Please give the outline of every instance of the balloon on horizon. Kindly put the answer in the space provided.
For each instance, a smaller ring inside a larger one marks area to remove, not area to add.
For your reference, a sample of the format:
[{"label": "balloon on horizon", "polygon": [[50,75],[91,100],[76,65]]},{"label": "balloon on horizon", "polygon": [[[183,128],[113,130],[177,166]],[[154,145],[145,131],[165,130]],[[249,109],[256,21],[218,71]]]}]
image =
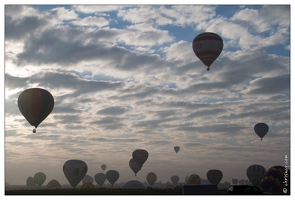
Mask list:
[{"label": "balloon on horizon", "polygon": [[103,173],[97,173],[94,178],[94,179],[99,186],[103,186],[104,183],[106,179],[106,175]]},{"label": "balloon on horizon", "polygon": [[205,32],[200,34],[195,37],[192,44],[193,50],[195,54],[207,67],[207,71],[209,71],[212,64],[218,57],[221,53],[223,49],[223,41],[221,37],[218,34],[210,32]]},{"label": "balloon on horizon", "polygon": [[113,186],[115,182],[119,179],[119,172],[115,170],[110,170],[106,172],[106,178],[111,184]]},{"label": "balloon on horizon", "polygon": [[153,172],[151,172],[147,174],[146,179],[148,183],[152,186],[156,181],[157,179],[157,175]]},{"label": "balloon on horizon", "polygon": [[84,184],[88,182],[91,183],[93,183],[94,180],[92,176],[88,175],[85,175],[82,180],[82,184]]},{"label": "balloon on horizon", "polygon": [[222,179],[223,175],[222,171],[221,171],[217,169],[210,169],[207,173],[207,178],[209,182],[213,185],[218,185]]},{"label": "balloon on horizon", "polygon": [[33,187],[37,185],[33,177],[28,177],[26,181],[26,186],[29,187]]},{"label": "balloon on horizon", "polygon": [[60,184],[57,180],[53,179],[54,180],[49,181],[46,187],[49,189],[61,189],[61,185]]},{"label": "balloon on horizon", "polygon": [[256,164],[252,165],[251,165],[247,168],[246,173],[247,176],[250,181],[253,185],[257,187],[259,186],[264,175],[266,171],[266,170],[263,166]]},{"label": "balloon on horizon", "polygon": [[74,160],[69,160],[64,163],[63,167],[63,171],[65,176],[71,185],[71,186],[75,188],[78,184],[84,177],[86,174],[88,170],[88,166],[87,165],[84,161],[80,160],[78,160],[72,159]]},{"label": "balloon on horizon", "polygon": [[179,180],[179,176],[175,175],[174,174],[171,178],[172,183],[175,185],[177,185],[177,184]]},{"label": "balloon on horizon", "polygon": [[43,183],[44,183],[46,179],[46,175],[42,172],[38,172],[34,175],[34,179],[36,183],[39,187],[41,187]]},{"label": "balloon on horizon", "polygon": [[103,171],[106,169],[106,165],[104,164],[103,165],[102,163],[101,168]]},{"label": "balloon on horizon", "polygon": [[135,176],[136,176],[140,169],[140,168],[134,159],[135,158],[131,158],[129,162],[129,166],[135,174]]},{"label": "balloon on horizon", "polygon": [[263,138],[267,133],[269,130],[269,128],[267,124],[265,123],[258,123],[254,126],[254,130],[257,135],[261,138],[262,141],[263,139]]},{"label": "balloon on horizon", "polygon": [[32,133],[36,133],[36,129],[43,120],[50,114],[53,109],[54,105],[54,99],[51,93],[44,89],[38,88],[29,88],[31,89],[27,89],[20,94],[18,98],[18,107],[20,111],[25,118],[31,125],[35,127]]}]

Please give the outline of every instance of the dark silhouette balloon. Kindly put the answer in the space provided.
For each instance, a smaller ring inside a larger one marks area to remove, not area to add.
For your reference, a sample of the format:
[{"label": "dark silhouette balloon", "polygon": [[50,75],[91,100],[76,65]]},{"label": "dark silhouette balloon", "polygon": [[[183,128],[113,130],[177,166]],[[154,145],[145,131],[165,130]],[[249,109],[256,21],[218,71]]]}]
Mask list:
[{"label": "dark silhouette balloon", "polygon": [[49,189],[61,189],[61,185],[60,184],[57,180],[54,179],[49,182],[48,183],[46,187]]},{"label": "dark silhouette balloon", "polygon": [[175,152],[178,153],[180,149],[180,147],[179,146],[175,146],[174,149]]},{"label": "dark silhouette balloon", "polygon": [[103,171],[106,169],[106,165],[104,164],[103,165],[102,163],[101,168]]},{"label": "dark silhouette balloon", "polygon": [[256,165],[251,165],[247,168],[246,173],[248,178],[254,186],[258,187],[266,171],[266,170],[263,166],[255,164]]},{"label": "dark silhouette balloon", "polygon": [[174,174],[171,178],[172,183],[175,185],[177,185],[177,184],[179,180],[179,176],[175,175]]},{"label": "dark silhouette balloon", "polygon": [[119,172],[115,170],[110,170],[106,172],[106,176],[107,180],[112,184],[112,187],[117,180],[118,180],[119,176]]},{"label": "dark silhouette balloon", "polygon": [[129,162],[129,165],[132,170],[135,174],[135,177],[136,175],[140,169],[140,168],[134,159],[135,158],[131,158]]},{"label": "dark silhouette balloon", "polygon": [[33,177],[28,177],[26,181],[26,186],[28,187],[32,187],[36,186],[36,183]]},{"label": "dark silhouette balloon", "polygon": [[81,180],[83,179],[86,174],[88,170],[88,166],[87,165],[84,161],[78,160],[69,160],[65,162],[63,166],[63,170],[64,174],[71,185],[72,187],[76,187]]},{"label": "dark silhouette balloon", "polygon": [[212,169],[208,171],[207,174],[207,178],[211,184],[216,185],[218,185],[222,179],[223,175],[223,174],[220,170],[216,169]]},{"label": "dark silhouette balloon", "polygon": [[200,34],[195,37],[192,44],[193,50],[195,54],[207,67],[207,71],[211,70],[210,69],[211,64],[216,60],[221,53],[223,48],[223,41],[221,37],[218,34],[210,32],[205,32]]},{"label": "dark silhouette balloon", "polygon": [[153,172],[151,172],[147,174],[146,179],[149,184],[152,185],[156,182],[157,178],[157,175]]},{"label": "dark silhouette balloon", "polygon": [[42,172],[39,172],[34,175],[34,179],[36,183],[39,187],[44,183],[46,179],[46,175]]},{"label": "dark silhouette balloon", "polygon": [[103,173],[97,173],[94,178],[94,179],[99,186],[103,186],[104,183],[106,179],[106,175]]},{"label": "dark silhouette balloon", "polygon": [[267,124],[265,123],[258,123],[254,126],[254,130],[257,135],[262,139],[260,140],[264,140],[262,138],[266,135],[269,130],[269,128]]},{"label": "dark silhouette balloon", "polygon": [[141,169],[144,163],[145,163],[148,158],[148,152],[146,150],[142,149],[139,149],[135,150],[132,154],[132,156],[133,158],[140,168]]},{"label": "dark silhouette balloon", "polygon": [[[53,109],[54,105],[54,99],[50,92],[46,90],[39,88],[32,88],[24,91],[19,95],[18,100],[18,107],[20,111],[29,123],[36,128],[37,128],[40,123],[50,114]],[[36,129],[34,129],[33,132],[36,132]]]}]

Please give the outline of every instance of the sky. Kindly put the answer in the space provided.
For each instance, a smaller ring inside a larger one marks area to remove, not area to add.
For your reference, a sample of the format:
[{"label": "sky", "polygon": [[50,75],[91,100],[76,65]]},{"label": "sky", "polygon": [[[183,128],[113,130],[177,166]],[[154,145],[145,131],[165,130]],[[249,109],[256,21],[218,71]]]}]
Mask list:
[{"label": "sky", "polygon": [[[149,172],[154,172],[162,183],[171,182],[171,176],[176,175],[180,177],[180,182],[184,182],[186,176],[197,174],[204,180],[209,169],[219,169],[224,173],[221,182],[231,182],[233,178],[247,179],[246,170],[251,164],[259,164],[268,169],[273,166],[285,164],[285,154],[290,160],[290,5],[224,5],[212,4],[205,5],[187,4],[139,5],[125,4],[85,5],[81,4],[51,5],[10,5],[4,7],[5,15],[4,60],[5,114],[4,118],[5,136],[5,182],[11,185],[25,185],[28,177],[40,172],[46,173],[45,185],[54,178],[62,184],[69,184],[62,171],[63,164],[68,160],[75,159],[83,160],[88,166],[87,174],[93,177],[97,173],[103,172],[101,168],[102,163],[107,166],[106,170],[117,170],[120,174],[118,181],[138,180],[144,182]],[[53,111],[38,127],[36,133],[32,133],[33,128],[20,112],[17,103],[18,95],[26,89],[36,87],[46,89],[53,95],[55,102]],[[207,72],[207,67],[197,58],[192,49],[192,41],[199,34],[205,32],[213,32],[218,34],[224,41],[223,51]],[[135,149],[144,149],[148,151],[149,157],[136,177],[128,165]],[[254,125],[260,122],[268,123],[269,131],[262,141],[254,131]],[[174,146],[181,147],[177,155],[174,150]]]}]

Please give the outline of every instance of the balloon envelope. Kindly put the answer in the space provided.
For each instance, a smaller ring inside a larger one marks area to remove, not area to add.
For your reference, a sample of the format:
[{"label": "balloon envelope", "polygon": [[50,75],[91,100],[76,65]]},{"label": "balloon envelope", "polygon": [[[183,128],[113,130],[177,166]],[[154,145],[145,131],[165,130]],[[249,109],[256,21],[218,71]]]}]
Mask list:
[{"label": "balloon envelope", "polygon": [[200,184],[201,182],[200,177],[198,175],[194,174],[193,174],[189,177],[187,185],[188,184]]},{"label": "balloon envelope", "polygon": [[143,184],[137,180],[131,180],[127,182],[122,186],[122,189],[143,189],[145,188]]},{"label": "balloon envelope", "polygon": [[220,170],[216,169],[212,169],[208,171],[207,174],[207,178],[211,184],[215,185],[219,184],[222,179],[223,175],[223,174]]},{"label": "balloon envelope", "polygon": [[71,185],[72,187],[76,187],[78,184],[83,178],[86,174],[88,169],[87,165],[84,161],[78,160],[69,160],[65,162],[63,166],[63,171],[67,179]]},{"label": "balloon envelope", "polygon": [[246,173],[248,178],[254,186],[258,187],[259,186],[262,179],[266,171],[266,170],[263,166],[255,164],[256,165],[251,165],[247,168]]},{"label": "balloon envelope", "polygon": [[135,174],[135,177],[136,175],[140,169],[140,168],[134,159],[135,158],[131,158],[129,162],[129,165],[132,170]]},{"label": "balloon envelope", "polygon": [[106,169],[106,165],[104,164],[102,164],[101,167],[102,170],[105,170]]},{"label": "balloon envelope", "polygon": [[[266,171],[263,177],[259,186],[260,189],[264,192],[266,192],[278,194],[284,194],[284,188],[287,189],[286,192],[290,192],[290,170],[282,166],[273,166]],[[286,187],[285,183],[286,181],[288,185]],[[287,176],[284,175],[287,174]],[[287,180],[284,179],[286,178]]]},{"label": "balloon envelope", "polygon": [[85,175],[82,180],[82,184],[84,184],[88,182],[90,183],[94,183],[93,182],[94,179],[89,175]]},{"label": "balloon envelope", "polygon": [[94,179],[98,185],[102,186],[104,183],[106,179],[106,175],[103,173],[97,173],[94,178]]},{"label": "balloon envelope", "polygon": [[179,146],[175,146],[174,149],[175,152],[178,153],[180,149],[180,147]]},{"label": "balloon envelope", "polygon": [[195,54],[208,68],[208,71],[211,65],[218,57],[222,51],[223,47],[223,41],[221,37],[218,34],[210,32],[205,32],[200,34],[195,37],[192,44],[193,50]]},{"label": "balloon envelope", "polygon": [[61,189],[61,185],[60,184],[57,180],[54,179],[49,182],[48,183],[46,187],[49,189]]},{"label": "balloon envelope", "polygon": [[26,181],[26,185],[27,187],[31,187],[36,186],[36,183],[33,177],[28,177]]},{"label": "balloon envelope", "polygon": [[148,158],[148,152],[146,150],[142,149],[139,149],[135,150],[132,154],[132,156],[133,158],[140,168],[141,169],[144,163],[145,163]]},{"label": "balloon envelope", "polygon": [[37,128],[40,123],[50,114],[53,109],[54,105],[54,99],[50,92],[46,90],[39,88],[32,88],[24,91],[19,95],[18,100],[18,107],[20,111],[29,123],[36,128]]},{"label": "balloon envelope", "polygon": [[152,185],[156,182],[157,178],[157,175],[155,173],[151,172],[147,174],[146,179],[149,184]]},{"label": "balloon envelope", "polygon": [[269,129],[268,125],[264,123],[258,123],[254,126],[254,130],[255,132],[261,139],[262,141],[262,139],[267,133]]},{"label": "balloon envelope", "polygon": [[92,183],[88,182],[86,183],[85,183],[78,189],[94,189],[94,185]]},{"label": "balloon envelope", "polygon": [[119,172],[115,170],[110,170],[106,173],[106,177],[107,179],[112,185],[118,180],[119,176]]},{"label": "balloon envelope", "polygon": [[175,185],[177,185],[177,184],[179,180],[179,176],[175,175],[174,174],[171,178],[172,183]]},{"label": "balloon envelope", "polygon": [[46,179],[46,175],[42,172],[39,172],[34,175],[34,179],[36,183],[39,187],[44,183]]}]

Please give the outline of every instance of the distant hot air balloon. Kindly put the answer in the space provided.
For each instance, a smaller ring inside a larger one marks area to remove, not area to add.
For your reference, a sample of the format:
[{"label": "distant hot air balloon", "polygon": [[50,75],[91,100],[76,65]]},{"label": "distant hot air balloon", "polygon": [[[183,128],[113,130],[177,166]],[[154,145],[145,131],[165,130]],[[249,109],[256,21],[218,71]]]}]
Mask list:
[{"label": "distant hot air balloon", "polygon": [[207,178],[212,185],[218,185],[222,179],[223,175],[223,174],[220,170],[216,169],[212,169],[208,171],[207,174]]},{"label": "distant hot air balloon", "polygon": [[46,187],[49,189],[61,189],[61,185],[60,184],[57,180],[54,179],[49,182],[48,183]]},{"label": "distant hot air balloon", "polygon": [[251,165],[247,168],[246,173],[248,178],[254,186],[258,187],[266,171],[266,170],[263,166],[255,164],[256,165]]},{"label": "distant hot air balloon", "polygon": [[140,169],[140,168],[134,159],[135,158],[131,158],[129,162],[129,165],[132,170],[135,174],[135,177],[136,175]]},{"label": "distant hot air balloon", "polygon": [[180,149],[180,147],[179,146],[175,146],[174,149],[175,152],[178,153]]},{"label": "distant hot air balloon", "polygon": [[199,176],[195,174],[192,174],[189,178],[187,184],[201,184],[201,180]]},{"label": "distant hot air balloon", "polygon": [[282,166],[273,166],[266,171],[263,177],[259,186],[259,187],[263,192],[267,192],[277,194],[290,194],[290,172],[289,168],[286,168]]},{"label": "distant hot air balloon", "polygon": [[93,183],[94,179],[93,180],[92,176],[88,175],[85,175],[82,180],[82,184],[84,184],[88,182],[91,183]]},{"label": "distant hot air balloon", "polygon": [[36,183],[33,177],[28,177],[26,181],[26,186],[28,187],[32,187],[36,186]]},{"label": "distant hot air balloon", "polygon": [[269,129],[268,125],[264,123],[258,123],[254,126],[254,130],[257,135],[262,139],[260,140],[264,140],[262,138],[266,135]]},{"label": "distant hot air balloon", "polygon": [[132,156],[133,158],[140,168],[141,169],[144,163],[145,163],[148,158],[148,152],[146,150],[142,149],[139,149],[135,150],[132,154]]},{"label": "distant hot air balloon", "polygon": [[156,182],[157,178],[157,175],[153,172],[151,172],[147,174],[146,179],[149,184],[152,185]]},{"label": "distant hot air balloon", "polygon": [[81,185],[79,189],[94,189],[94,185],[92,183],[88,182],[84,183],[82,186]]},{"label": "distant hot air balloon", "polygon": [[223,41],[221,37],[218,34],[210,32],[205,32],[200,34],[195,37],[192,44],[193,50],[195,54],[207,67],[207,71],[211,70],[210,69],[211,64],[216,60],[221,53],[223,48]]},{"label": "distant hot air balloon", "polygon": [[175,185],[177,185],[177,184],[179,180],[179,176],[175,175],[174,174],[171,178],[172,183]]},{"label": "distant hot air balloon", "polygon": [[143,189],[145,188],[143,184],[137,180],[131,180],[127,182],[122,186],[122,189]]},{"label": "distant hot air balloon", "polygon": [[103,171],[106,169],[106,165],[104,164],[103,165],[102,163],[101,168]]},{"label": "distant hot air balloon", "polygon": [[18,106],[20,111],[29,123],[33,126],[36,128],[32,131],[35,133],[38,126],[51,112],[53,110],[54,104],[54,99],[50,92],[46,90],[39,88],[32,88],[24,91],[19,95],[18,100]]},{"label": "distant hot air balloon", "polygon": [[78,184],[83,178],[86,175],[88,168],[87,164],[83,161],[79,160],[69,160],[65,162],[63,166],[63,171],[67,179],[71,185],[72,187],[76,187]]},{"label": "distant hot air balloon", "polygon": [[118,180],[119,176],[119,172],[115,170],[110,170],[106,172],[106,176],[107,180],[112,184],[112,187],[117,180]]},{"label": "distant hot air balloon", "polygon": [[39,172],[34,175],[34,179],[36,183],[39,187],[44,183],[46,179],[46,175],[42,172]]},{"label": "distant hot air balloon", "polygon": [[94,179],[99,186],[103,186],[104,183],[106,179],[106,175],[103,173],[97,173],[94,178]]}]

